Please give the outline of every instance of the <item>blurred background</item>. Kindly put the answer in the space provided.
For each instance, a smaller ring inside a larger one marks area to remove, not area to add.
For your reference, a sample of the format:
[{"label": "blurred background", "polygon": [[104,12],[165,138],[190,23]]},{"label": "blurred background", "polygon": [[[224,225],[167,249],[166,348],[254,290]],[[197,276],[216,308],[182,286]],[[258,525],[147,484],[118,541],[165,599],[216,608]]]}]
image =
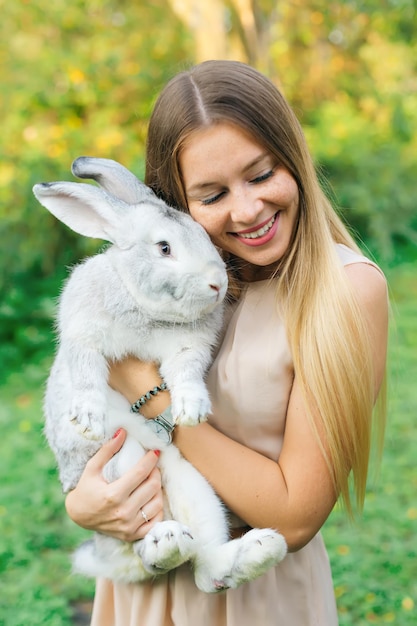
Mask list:
[{"label": "blurred background", "polygon": [[212,58],[228,58],[248,62],[267,74],[285,93],[303,126],[325,189],[368,253],[381,265],[388,277],[393,308],[390,351],[389,418],[386,449],[378,480],[370,483],[365,514],[352,526],[337,507],[324,528],[332,565],[341,626],[390,623],[406,626],[417,623],[417,475],[416,390],[417,338],[417,216],[416,205],[417,169],[417,0],[209,0],[155,0],[151,2],[120,0],[53,0],[0,0],[0,389],[0,575],[0,626],[65,625],[87,623],[93,589],[92,584],[70,574],[69,552],[87,534],[74,526],[66,517],[53,459],[42,436],[42,390],[54,352],[53,323],[56,298],[69,266],[98,249],[102,242],[88,241],[66,229],[35,201],[31,189],[36,182],[71,179],[70,164],[80,154],[116,159],[142,177],[147,122],[157,94],[171,76],[197,62]]}]

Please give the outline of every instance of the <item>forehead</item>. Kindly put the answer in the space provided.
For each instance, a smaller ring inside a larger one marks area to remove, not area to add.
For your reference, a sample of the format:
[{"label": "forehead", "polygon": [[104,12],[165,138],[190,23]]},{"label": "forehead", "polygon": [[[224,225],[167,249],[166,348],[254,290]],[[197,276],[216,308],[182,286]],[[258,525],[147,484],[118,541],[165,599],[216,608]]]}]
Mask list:
[{"label": "forehead", "polygon": [[182,149],[179,158],[179,164],[186,187],[221,174],[234,170],[238,171],[250,167],[253,162],[270,156],[266,148],[248,132],[236,125],[229,122],[221,122],[195,131],[189,136]]}]

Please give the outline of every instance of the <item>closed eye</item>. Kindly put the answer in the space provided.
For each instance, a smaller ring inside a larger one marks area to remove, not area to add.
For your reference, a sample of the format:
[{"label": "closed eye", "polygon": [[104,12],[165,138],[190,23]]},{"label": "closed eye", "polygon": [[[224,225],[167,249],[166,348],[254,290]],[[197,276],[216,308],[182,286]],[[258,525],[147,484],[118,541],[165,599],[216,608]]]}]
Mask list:
[{"label": "closed eye", "polygon": [[201,200],[201,203],[204,205],[208,205],[216,203],[225,193],[225,191],[223,191],[221,192],[208,198]]},{"label": "closed eye", "polygon": [[274,170],[269,170],[269,171],[259,176],[258,176],[248,182],[255,184],[260,183],[261,183],[269,179],[274,174]]},{"label": "closed eye", "polygon": [[[226,189],[216,194],[205,199],[201,199],[201,204],[208,206],[217,202],[226,194]],[[274,169],[271,169],[263,174],[256,177],[250,180],[249,183],[254,184],[259,184],[267,180],[272,177],[274,173]]]}]

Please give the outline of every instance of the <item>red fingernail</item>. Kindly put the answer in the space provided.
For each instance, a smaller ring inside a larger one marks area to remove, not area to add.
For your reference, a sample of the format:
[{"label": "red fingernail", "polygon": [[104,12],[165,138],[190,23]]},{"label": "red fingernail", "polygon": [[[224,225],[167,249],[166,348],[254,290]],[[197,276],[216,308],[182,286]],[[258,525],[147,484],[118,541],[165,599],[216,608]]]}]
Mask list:
[{"label": "red fingernail", "polygon": [[121,433],[122,429],[120,427],[114,434],[112,438],[114,439],[115,438]]},{"label": "red fingernail", "polygon": [[161,452],[159,451],[161,450],[153,450],[154,454],[158,457],[159,457]]}]

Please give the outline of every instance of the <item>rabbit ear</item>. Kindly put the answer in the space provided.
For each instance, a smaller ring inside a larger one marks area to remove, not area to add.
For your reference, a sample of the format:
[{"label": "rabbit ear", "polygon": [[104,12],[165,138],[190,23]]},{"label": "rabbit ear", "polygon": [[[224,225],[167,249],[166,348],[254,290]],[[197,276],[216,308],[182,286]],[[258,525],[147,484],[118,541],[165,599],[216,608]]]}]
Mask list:
[{"label": "rabbit ear", "polygon": [[141,182],[133,173],[116,161],[108,159],[81,156],[72,163],[72,173],[79,178],[94,180],[107,191],[116,197],[129,204],[137,204],[155,197],[151,189]]},{"label": "rabbit ear", "polygon": [[85,236],[102,239],[115,243],[121,247],[126,247],[128,244],[122,240],[120,225],[119,208],[121,213],[128,208],[127,204],[111,196],[101,189],[89,184],[66,182],[36,184],[33,188],[33,193],[42,205],[46,208],[57,218],[76,232]]}]

